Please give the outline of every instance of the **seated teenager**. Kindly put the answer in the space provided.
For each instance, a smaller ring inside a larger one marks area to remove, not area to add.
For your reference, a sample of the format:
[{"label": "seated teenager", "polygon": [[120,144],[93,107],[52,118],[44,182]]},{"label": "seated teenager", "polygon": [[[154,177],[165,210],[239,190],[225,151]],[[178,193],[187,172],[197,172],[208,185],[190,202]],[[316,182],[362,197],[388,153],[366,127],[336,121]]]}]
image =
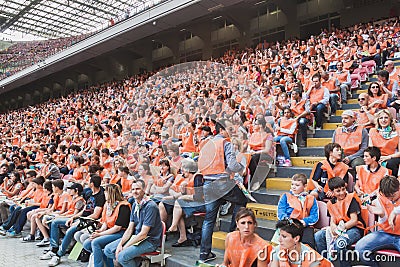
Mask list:
[{"label": "seated teenager", "polygon": [[365,222],[369,217],[365,218],[364,214],[362,210],[361,201],[355,193],[348,193],[346,189],[346,184],[344,180],[339,177],[334,177],[328,181],[329,188],[333,192],[334,196],[327,204],[328,214],[331,218],[329,226],[319,231],[315,235],[315,239],[317,251],[320,253],[328,251],[328,258],[333,257],[333,252],[338,253],[341,260],[339,265],[342,267],[351,266],[350,262],[345,260],[347,248],[359,240],[363,236],[366,225]]},{"label": "seated teenager", "polygon": [[48,264],[50,266],[55,266],[59,264],[61,255],[57,255],[59,244],[60,232],[60,228],[67,228],[72,224],[71,218],[77,218],[77,214],[83,209],[85,205],[85,201],[81,195],[83,191],[82,185],[78,183],[74,183],[68,187],[68,192],[71,197],[71,202],[67,211],[61,214],[51,222],[50,233],[50,250],[45,254],[40,257],[41,260],[51,260]]},{"label": "seated teenager", "polygon": [[375,147],[368,147],[364,152],[364,157],[365,165],[357,166],[356,170],[357,174],[357,181],[354,188],[363,203],[367,201],[367,203],[376,198],[378,194],[379,183],[382,178],[387,175],[391,174],[391,170],[388,169],[380,165],[379,163],[381,155],[379,148]]},{"label": "seated teenager", "polygon": [[284,115],[282,118],[278,119],[278,124],[275,128],[276,132],[276,136],[273,138],[274,142],[280,142],[281,147],[285,158],[285,163],[281,166],[289,167],[293,166],[290,159],[290,155],[288,145],[294,142],[295,133],[297,128],[297,120],[293,118],[293,113],[290,108],[285,108],[283,111]]},{"label": "seated teenager", "polygon": [[312,172],[310,176],[310,181],[307,186],[307,190],[312,190],[310,194],[317,198],[317,200],[322,200],[333,197],[333,192],[329,189],[328,184],[329,179],[336,177],[341,177],[347,184],[348,180],[348,172],[349,166],[339,161],[341,160],[342,154],[342,150],[340,145],[336,143],[329,143],[324,147],[325,155],[326,159],[322,161],[317,163],[314,167]]},{"label": "seated teenager", "polygon": [[171,170],[169,161],[165,159],[159,161],[161,162],[159,163],[161,168],[159,176],[155,179],[153,184],[150,189],[150,194],[154,195],[154,198],[156,202],[158,202],[164,197],[169,195],[169,189],[172,184],[173,184],[174,180],[174,176]]},{"label": "seated teenager", "polygon": [[399,180],[393,176],[384,176],[379,183],[379,193],[378,198],[373,201],[372,204],[367,206],[369,212],[378,216],[379,230],[368,234],[358,241],[354,250],[358,251],[361,256],[361,262],[369,266],[378,267],[379,263],[377,262],[375,252],[381,249],[394,249],[400,252],[400,204],[400,187]]},{"label": "seated teenager", "polygon": [[[129,223],[130,205],[124,198],[119,185],[110,184],[106,186],[105,191],[106,203],[103,210],[101,220],[100,219],[101,225],[83,244],[85,250],[93,253],[94,259],[94,267],[104,267],[104,260],[103,250],[106,245],[111,242],[122,237],[125,229],[127,228]],[[113,263],[111,259],[107,259],[105,263],[107,267],[112,267]]]},{"label": "seated teenager", "polygon": [[304,233],[303,238],[301,241],[306,244],[313,248],[315,247],[314,236],[314,230],[311,226],[318,222],[319,216],[319,212],[317,202],[314,196],[308,194],[305,189],[307,184],[307,177],[303,174],[295,174],[292,178],[291,188],[290,192],[283,194],[280,199],[278,203],[278,220],[282,220],[288,218],[297,219],[303,224],[304,228]]},{"label": "seated teenager", "polygon": [[[2,230],[7,230],[8,235],[11,237],[20,237],[22,229],[26,221],[27,217],[27,213],[32,210],[39,208],[43,203],[44,207],[47,207],[48,203],[50,199],[49,196],[49,192],[45,192],[43,186],[45,179],[41,176],[40,176],[32,180],[35,189],[32,195],[32,198],[25,202],[25,207],[20,204],[15,207],[11,213],[8,220],[1,226]],[[2,235],[5,232],[1,232]]]},{"label": "seated teenager", "polygon": [[250,209],[241,207],[236,215],[236,220],[237,230],[228,234],[225,240],[225,250],[223,266],[230,267],[243,266],[252,267],[257,266],[259,252],[264,249],[269,252],[271,251],[271,246],[254,231],[257,225],[256,218],[254,212]]},{"label": "seated teenager", "polygon": [[132,209],[129,226],[122,237],[108,244],[104,249],[105,256],[116,261],[124,267],[135,267],[140,266],[141,259],[140,256],[141,254],[155,251],[160,244],[163,228],[157,204],[152,200],[145,196],[145,183],[141,180],[137,180],[132,183],[132,192],[135,199]]},{"label": "seated teenager", "polygon": [[53,204],[51,208],[44,209],[36,213],[31,215],[31,228],[30,235],[26,236],[23,241],[27,242],[35,240],[34,235],[37,227],[43,236],[41,243],[49,245],[50,241],[50,237],[48,231],[48,221],[52,219],[57,215],[66,212],[68,209],[69,203],[71,200],[71,196],[67,192],[63,191],[64,183],[62,179],[57,179],[52,182],[53,192]]},{"label": "seated teenager", "polygon": [[268,266],[265,261],[263,262],[258,261],[258,267],[267,267],[265,266],[274,267],[302,267],[308,266],[312,267],[316,266],[321,267],[332,267],[334,265],[320,255],[314,250],[300,241],[302,239],[304,227],[300,221],[296,219],[285,219],[277,222],[276,228],[279,230],[279,245],[272,250],[270,257],[271,262]]}]

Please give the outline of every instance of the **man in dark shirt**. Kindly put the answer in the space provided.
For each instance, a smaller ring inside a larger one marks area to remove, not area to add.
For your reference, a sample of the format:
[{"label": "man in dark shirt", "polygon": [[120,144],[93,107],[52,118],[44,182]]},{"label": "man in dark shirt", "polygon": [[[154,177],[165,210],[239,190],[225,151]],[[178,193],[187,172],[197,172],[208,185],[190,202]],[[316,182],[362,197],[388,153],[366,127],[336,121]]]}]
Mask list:
[{"label": "man in dark shirt", "polygon": [[141,258],[139,256],[146,253],[155,251],[160,244],[162,235],[163,228],[157,204],[145,196],[145,184],[143,180],[138,180],[133,182],[132,187],[132,192],[135,199],[130,218],[130,223],[122,238],[119,239],[107,245],[104,249],[104,253],[108,258],[116,260],[124,267],[135,267],[140,265]]}]

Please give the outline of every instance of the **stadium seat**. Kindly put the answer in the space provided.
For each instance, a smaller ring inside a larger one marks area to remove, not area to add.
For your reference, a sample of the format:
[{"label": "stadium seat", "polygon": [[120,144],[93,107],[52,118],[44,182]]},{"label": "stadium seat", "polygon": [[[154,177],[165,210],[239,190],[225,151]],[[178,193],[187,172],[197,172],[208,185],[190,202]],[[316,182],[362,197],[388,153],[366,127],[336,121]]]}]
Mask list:
[{"label": "stadium seat", "polygon": [[160,263],[161,266],[165,266],[165,259],[172,255],[168,254],[165,254],[165,250],[166,232],[166,225],[163,221],[162,224],[163,228],[161,241],[160,245],[160,249],[153,252],[142,254],[141,257],[146,258],[150,260],[150,263]]}]

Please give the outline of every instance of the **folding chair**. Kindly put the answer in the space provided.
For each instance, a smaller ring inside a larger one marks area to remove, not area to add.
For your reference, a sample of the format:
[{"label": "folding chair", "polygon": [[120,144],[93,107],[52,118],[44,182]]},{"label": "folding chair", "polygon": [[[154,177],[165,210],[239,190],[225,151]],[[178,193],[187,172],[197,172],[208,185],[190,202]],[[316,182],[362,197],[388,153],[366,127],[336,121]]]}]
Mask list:
[{"label": "folding chair", "polygon": [[156,251],[142,254],[141,257],[146,258],[150,260],[150,263],[159,263],[162,265],[160,266],[165,266],[165,261],[167,257],[172,256],[169,254],[165,254],[165,250],[166,230],[166,226],[164,222],[162,222],[162,228],[163,226],[162,232],[162,236],[161,240],[160,249]]}]

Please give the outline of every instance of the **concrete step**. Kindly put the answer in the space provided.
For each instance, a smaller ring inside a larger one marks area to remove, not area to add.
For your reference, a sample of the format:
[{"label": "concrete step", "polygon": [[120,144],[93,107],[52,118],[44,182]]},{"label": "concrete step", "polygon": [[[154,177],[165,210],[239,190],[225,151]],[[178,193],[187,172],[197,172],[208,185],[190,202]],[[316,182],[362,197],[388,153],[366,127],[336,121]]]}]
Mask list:
[{"label": "concrete step", "polygon": [[259,203],[271,205],[277,205],[279,201],[280,196],[285,192],[287,192],[287,190],[272,190],[264,188],[260,188],[260,189],[252,193],[252,195],[257,201],[257,203]]},{"label": "concrete step", "polygon": [[282,190],[289,191],[291,187],[291,179],[290,177],[288,178],[268,178],[266,181],[266,189],[269,190]]},{"label": "concrete step", "polygon": [[367,85],[366,89],[361,89],[356,91],[356,94],[367,93],[368,93],[368,89],[367,91],[368,86]]},{"label": "concrete step", "polygon": [[323,123],[323,129],[326,130],[334,130],[341,126],[342,126],[341,122],[337,123],[331,122],[327,123]]},{"label": "concrete step", "polygon": [[[324,156],[324,147],[305,147],[303,148],[299,148],[299,150],[297,154],[297,156]],[[282,177],[287,177],[285,176],[279,176]],[[321,132],[323,131],[325,130],[321,130]]]},{"label": "concrete step", "polygon": [[322,147],[331,142],[331,138],[308,138],[307,141],[307,147]]},{"label": "concrete step", "polygon": [[347,104],[358,104],[358,99],[348,99],[347,102]]},{"label": "concrete step", "polygon": [[272,205],[257,203],[249,203],[248,202],[247,207],[254,211],[256,217],[261,219],[268,220],[276,221],[277,219],[277,207],[276,205]]},{"label": "concrete step", "polygon": [[[259,236],[266,240],[271,240],[273,236],[275,231],[276,221],[265,220],[261,219],[257,219],[257,225],[255,231]],[[220,231],[227,232],[229,232],[229,230],[231,222],[231,215],[229,216],[225,216],[222,218],[220,218]]]},{"label": "concrete step", "polygon": [[291,158],[292,164],[293,166],[300,167],[312,167],[317,163],[322,160],[326,158],[324,157],[306,157],[302,156],[304,157],[293,157]]},{"label": "concrete step", "polygon": [[357,103],[358,104],[343,104],[342,107],[343,110],[352,109],[359,109],[360,107],[361,106]]},{"label": "concrete step", "polygon": [[332,123],[341,123],[342,119],[341,116],[332,116],[329,118],[329,122]]},{"label": "concrete step", "polygon": [[214,232],[212,236],[212,248],[223,250],[225,249],[225,241],[227,233],[228,232],[219,231],[218,232]]},{"label": "concrete step", "polygon": [[290,178],[295,174],[299,173],[303,173],[307,176],[310,176],[312,169],[313,168],[301,167],[277,167],[277,171],[276,176],[279,177],[290,177]]},{"label": "concrete step", "polygon": [[[335,115],[337,116],[341,116],[342,114],[345,110],[337,110]],[[356,112],[359,110],[357,109],[351,109],[355,112]]]},{"label": "concrete step", "polygon": [[312,137],[317,138],[329,138],[333,136],[334,130],[323,130],[325,129],[316,131],[315,135]]},{"label": "concrete step", "polygon": [[[166,259],[166,267],[193,267],[198,259],[200,254],[200,246],[196,248],[192,246],[188,247],[172,247],[172,244],[177,241],[178,237],[166,241],[166,253],[172,255]],[[213,253],[215,253],[217,257],[216,260],[209,262],[212,264],[217,264],[223,262],[224,251],[219,249],[213,249]],[[159,265],[155,265],[151,264],[150,266],[161,266]]]}]

